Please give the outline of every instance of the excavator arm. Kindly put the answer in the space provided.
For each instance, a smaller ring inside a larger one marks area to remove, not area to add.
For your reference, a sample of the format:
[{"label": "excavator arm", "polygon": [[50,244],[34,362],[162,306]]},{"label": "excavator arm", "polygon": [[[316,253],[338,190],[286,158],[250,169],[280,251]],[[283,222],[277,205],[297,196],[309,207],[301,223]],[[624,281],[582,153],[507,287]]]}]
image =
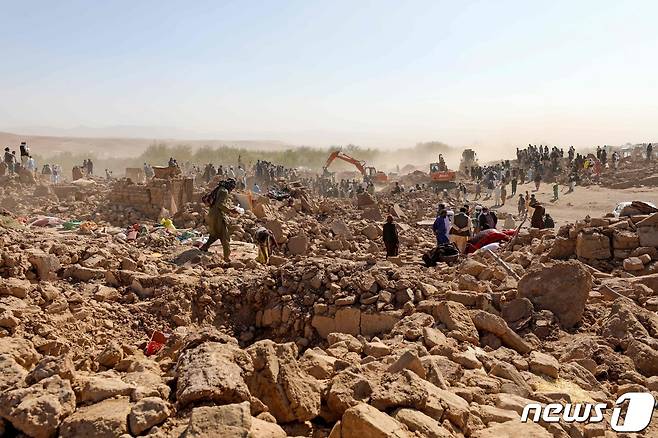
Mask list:
[{"label": "excavator arm", "polygon": [[339,159],[347,162],[355,166],[360,172],[364,177],[367,177],[367,173],[365,167],[365,162],[356,159],[345,154],[340,151],[334,151],[329,156],[323,169],[326,171],[335,159]]}]

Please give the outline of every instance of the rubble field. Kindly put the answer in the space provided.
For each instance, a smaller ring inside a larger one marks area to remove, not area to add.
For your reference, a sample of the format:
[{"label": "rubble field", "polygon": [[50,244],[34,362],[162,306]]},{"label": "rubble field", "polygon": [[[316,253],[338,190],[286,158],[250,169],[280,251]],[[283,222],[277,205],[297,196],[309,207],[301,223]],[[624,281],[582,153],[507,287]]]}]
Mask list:
[{"label": "rubble field", "polygon": [[[433,216],[441,194],[415,193],[363,195],[355,199],[317,199],[302,193],[291,202],[255,197],[246,213],[231,220],[232,262],[223,262],[219,243],[205,254],[194,247],[204,231],[204,208],[198,200],[203,191],[184,182],[156,181],[145,184],[99,181],[58,186],[5,183],[0,195],[0,436],[36,437],[308,437],[313,438],[572,437],[658,436],[658,419],[641,433],[615,433],[610,426],[612,409],[604,410],[605,420],[599,423],[521,422],[521,414],[528,403],[606,403],[610,409],[623,393],[658,391],[658,213],[639,211],[631,217],[589,217],[551,230],[523,229],[496,253],[478,251],[454,263],[428,268],[419,259],[436,245],[431,229],[417,224]],[[261,223],[273,232],[279,245],[267,266],[258,263],[252,234]],[[385,259],[381,223],[391,213],[400,229],[400,256]],[[157,226],[162,215],[169,214],[174,225]]]}]

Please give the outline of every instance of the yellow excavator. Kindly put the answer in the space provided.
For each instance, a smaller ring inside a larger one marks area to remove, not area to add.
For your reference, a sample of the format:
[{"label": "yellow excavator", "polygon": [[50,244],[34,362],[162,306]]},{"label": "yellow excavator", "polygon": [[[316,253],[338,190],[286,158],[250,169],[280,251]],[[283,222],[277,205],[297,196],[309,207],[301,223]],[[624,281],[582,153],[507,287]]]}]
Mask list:
[{"label": "yellow excavator", "polygon": [[334,160],[339,159],[355,166],[362,175],[365,181],[371,182],[374,184],[387,184],[389,180],[385,172],[377,171],[375,167],[365,165],[365,161],[356,159],[346,154],[339,150],[331,152],[323,168],[324,175],[328,175],[328,168]]}]

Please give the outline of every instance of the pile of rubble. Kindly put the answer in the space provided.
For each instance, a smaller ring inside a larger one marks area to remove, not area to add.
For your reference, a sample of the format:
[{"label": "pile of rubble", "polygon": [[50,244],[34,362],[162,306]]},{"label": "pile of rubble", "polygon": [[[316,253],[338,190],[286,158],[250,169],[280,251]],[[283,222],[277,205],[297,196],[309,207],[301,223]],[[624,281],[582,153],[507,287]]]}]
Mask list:
[{"label": "pile of rubble", "polygon": [[635,187],[653,187],[658,186],[658,166],[652,162],[650,163],[640,160],[625,159],[617,169],[610,168],[603,171],[600,180],[601,186],[616,189],[623,189]]},{"label": "pile of rubble", "polygon": [[644,275],[658,273],[658,213],[649,215],[638,215],[629,217],[613,218],[592,218],[563,226],[559,230],[549,254],[553,258],[559,259],[576,258],[597,270],[623,277],[628,276],[630,272],[635,275]]},{"label": "pile of rubble", "polygon": [[[437,199],[409,193],[347,200],[316,200],[303,195],[291,202],[257,199],[246,213],[232,222],[233,260],[227,265],[216,252],[202,253],[175,235],[149,233],[131,241],[117,237],[111,224],[98,217],[98,227],[84,232],[0,225],[0,434],[40,437],[131,437],[416,437],[588,437],[611,436],[609,408],[603,422],[584,425],[561,421],[520,422],[526,404],[601,402],[610,405],[624,392],[658,392],[658,229],[658,215],[589,219],[554,230],[525,230],[496,254],[480,251],[456,264],[425,268],[418,256],[434,246],[434,236],[415,222],[432,215]],[[260,223],[272,230],[280,246],[267,267],[256,262],[251,236]],[[400,227],[402,255],[384,260],[380,221],[391,213]],[[203,228],[204,207],[192,201],[178,209],[172,220],[179,229]],[[90,202],[88,211],[74,212],[91,220],[98,204]],[[658,432],[656,421],[643,434],[650,437]],[[131,226],[133,218],[125,218],[121,226]],[[156,343],[155,333],[166,339]]]}]

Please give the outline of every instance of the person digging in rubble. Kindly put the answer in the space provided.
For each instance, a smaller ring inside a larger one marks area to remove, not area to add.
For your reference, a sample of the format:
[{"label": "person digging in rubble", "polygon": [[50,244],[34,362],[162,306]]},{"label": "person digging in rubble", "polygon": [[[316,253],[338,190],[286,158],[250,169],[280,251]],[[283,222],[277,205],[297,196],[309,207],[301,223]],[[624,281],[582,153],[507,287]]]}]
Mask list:
[{"label": "person digging in rubble", "polygon": [[277,246],[277,243],[274,235],[271,231],[266,228],[261,226],[262,227],[257,228],[254,234],[255,238],[258,248],[258,253],[257,260],[261,263],[266,265],[269,264],[269,261],[271,253],[272,245]]},{"label": "person digging in rubble", "polygon": [[386,257],[395,257],[398,255],[399,247],[399,239],[396,225],[393,221],[392,215],[388,215],[386,221],[386,222],[383,226],[383,240],[386,250]]},{"label": "person digging in rubble", "polygon": [[226,262],[230,261],[230,237],[226,215],[237,213],[237,210],[233,207],[228,205],[229,195],[236,187],[236,182],[233,178],[220,182],[218,186],[211,192],[203,197],[203,202],[209,206],[209,211],[206,217],[206,223],[210,234],[207,242],[201,247],[201,251],[207,252],[212,244],[220,239],[223,250],[223,257]]}]

